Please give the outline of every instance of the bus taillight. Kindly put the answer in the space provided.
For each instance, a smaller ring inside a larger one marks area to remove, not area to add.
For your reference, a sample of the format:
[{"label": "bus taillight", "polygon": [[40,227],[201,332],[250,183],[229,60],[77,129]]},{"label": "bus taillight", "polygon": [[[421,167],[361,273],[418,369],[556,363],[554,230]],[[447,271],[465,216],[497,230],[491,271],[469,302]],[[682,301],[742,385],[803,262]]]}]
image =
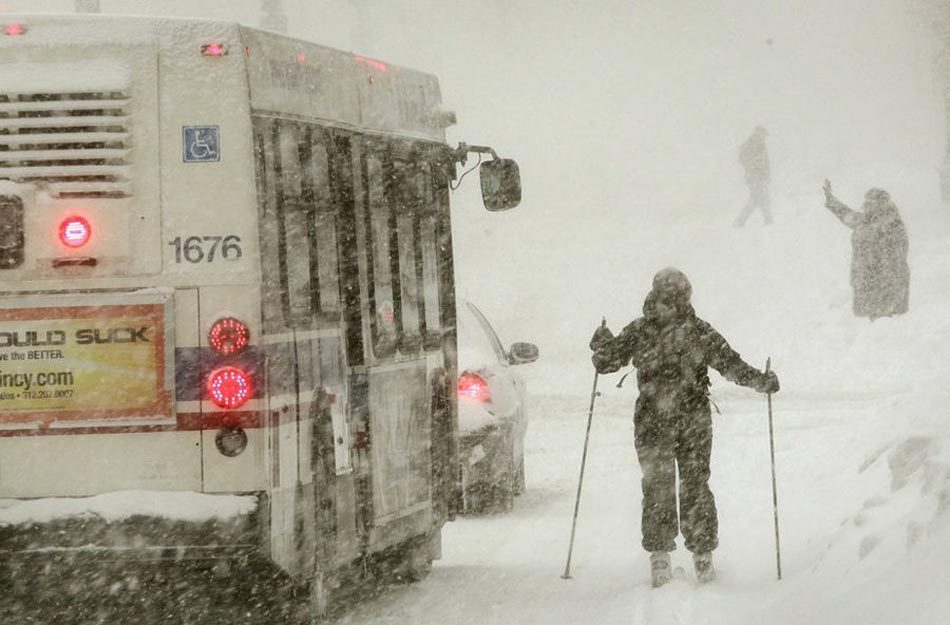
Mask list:
[{"label": "bus taillight", "polygon": [[77,248],[81,247],[87,243],[91,235],[91,227],[88,221],[82,217],[78,216],[71,216],[62,221],[59,227],[59,237],[61,242],[66,246],[72,248]]},{"label": "bus taillight", "polygon": [[3,31],[4,35],[11,36],[18,36],[26,34],[27,30],[28,30],[26,25],[21,23],[8,23],[3,25]]},{"label": "bus taillight", "polygon": [[227,44],[215,42],[202,45],[201,50],[202,55],[206,56],[217,57],[226,56],[229,52]]},{"label": "bus taillight", "polygon": [[207,390],[210,397],[215,404],[222,408],[233,409],[243,405],[249,398],[251,394],[251,384],[250,377],[243,371],[234,367],[224,367],[214,371],[209,375],[207,383]]},{"label": "bus taillight", "polygon": [[210,329],[208,337],[209,343],[216,352],[223,356],[230,356],[240,353],[249,343],[249,329],[244,323],[232,317],[226,317],[217,320]]},{"label": "bus taillight", "polygon": [[354,60],[359,63],[366,65],[375,70],[384,73],[388,72],[389,68],[388,65],[380,61],[359,55],[355,55]]}]

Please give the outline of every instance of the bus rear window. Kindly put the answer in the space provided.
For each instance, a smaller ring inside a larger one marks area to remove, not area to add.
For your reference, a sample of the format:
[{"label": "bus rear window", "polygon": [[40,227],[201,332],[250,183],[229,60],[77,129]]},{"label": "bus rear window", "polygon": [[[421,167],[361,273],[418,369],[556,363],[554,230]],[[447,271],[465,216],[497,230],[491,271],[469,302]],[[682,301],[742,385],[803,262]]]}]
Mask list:
[{"label": "bus rear window", "polygon": [[13,196],[0,196],[0,269],[13,269],[21,266],[24,260],[23,204],[19,197]]}]

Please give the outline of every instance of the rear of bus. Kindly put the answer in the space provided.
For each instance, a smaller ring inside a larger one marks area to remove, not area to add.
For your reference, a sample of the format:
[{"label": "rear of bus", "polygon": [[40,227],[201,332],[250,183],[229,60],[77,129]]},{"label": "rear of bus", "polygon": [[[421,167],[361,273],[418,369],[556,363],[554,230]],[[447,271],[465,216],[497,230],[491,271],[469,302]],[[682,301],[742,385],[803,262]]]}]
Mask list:
[{"label": "rear of bus", "polygon": [[252,557],[264,542],[262,512],[267,483],[266,447],[261,425],[264,356],[261,346],[255,171],[245,69],[241,61],[221,63],[219,41],[240,41],[235,25],[181,21],[39,16],[0,19],[0,550],[7,561],[47,560],[52,553],[93,561],[97,570],[132,553],[139,559],[197,560]]},{"label": "rear of bus", "polygon": [[437,81],[433,76],[233,24],[179,20],[65,16],[0,19],[0,556],[13,591],[0,599],[28,597],[44,579],[65,615],[76,592],[91,599],[138,589],[168,589],[168,613],[214,602],[164,565],[193,563],[198,576],[234,596],[249,595],[258,619],[277,618],[290,604],[260,585],[274,579],[281,590],[308,588],[310,608],[322,615],[349,579],[378,583],[381,571],[418,579],[439,554],[441,525],[452,515],[457,434],[454,282],[448,193],[454,168],[470,151],[493,154],[480,168],[483,197],[488,210],[506,210],[521,198],[516,165],[483,146],[446,147]]}]

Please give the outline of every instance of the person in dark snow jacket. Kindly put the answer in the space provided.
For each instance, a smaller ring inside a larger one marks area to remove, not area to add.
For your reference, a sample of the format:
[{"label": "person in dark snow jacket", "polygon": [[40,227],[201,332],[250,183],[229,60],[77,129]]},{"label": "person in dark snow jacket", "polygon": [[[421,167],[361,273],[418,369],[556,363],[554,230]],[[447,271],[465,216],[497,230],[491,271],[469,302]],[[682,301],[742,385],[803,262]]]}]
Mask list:
[{"label": "person in dark snow jacket", "polygon": [[877,318],[902,314],[908,311],[910,271],[907,259],[908,251],[908,238],[905,226],[896,207],[887,192],[874,187],[866,192],[862,213],[852,210],[833,195],[830,182],[825,180],[823,188],[826,200],[825,206],[848,227],[852,229],[852,259],[850,280],[853,292],[853,311],[855,316],[869,317],[872,321]]},{"label": "person in dark snow jacket", "polygon": [[750,137],[742,144],[739,154],[739,161],[745,171],[745,178],[749,191],[749,197],[746,204],[733,224],[738,227],[742,227],[757,207],[761,210],[766,224],[771,224],[773,220],[771,215],[769,190],[770,180],[770,166],[769,157],[765,142],[767,131],[763,126],[757,126]]},{"label": "person in dark snow jacket", "polygon": [[[710,324],[697,317],[690,302],[691,286],[683,272],[667,267],[657,273],[643,306],[643,316],[634,320],[615,338],[606,326],[597,329],[590,343],[593,364],[599,373],[613,373],[630,363],[636,368],[639,393],[634,413],[635,446],[642,472],[642,547],[651,553],[651,569],[654,586],[660,586],[671,579],[670,551],[674,550],[678,529],[682,531],[687,549],[693,553],[697,578],[707,582],[715,577],[711,554],[718,544],[718,518],[713,495],[709,487],[712,435],[708,367],[716,369],[728,380],[764,393],[778,392],[779,383],[775,372],[762,372],[748,365]],[[676,475],[678,465],[680,485],[679,517],[677,513]]]}]

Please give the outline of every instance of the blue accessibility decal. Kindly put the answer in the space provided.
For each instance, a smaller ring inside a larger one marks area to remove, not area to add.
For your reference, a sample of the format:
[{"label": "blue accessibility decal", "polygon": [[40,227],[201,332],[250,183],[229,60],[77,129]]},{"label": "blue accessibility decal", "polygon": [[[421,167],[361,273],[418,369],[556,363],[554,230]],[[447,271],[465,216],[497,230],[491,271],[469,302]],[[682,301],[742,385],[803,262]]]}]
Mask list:
[{"label": "blue accessibility decal", "polygon": [[220,147],[220,134],[218,125],[208,126],[183,126],[183,158],[185,163],[217,162],[221,160]]}]

